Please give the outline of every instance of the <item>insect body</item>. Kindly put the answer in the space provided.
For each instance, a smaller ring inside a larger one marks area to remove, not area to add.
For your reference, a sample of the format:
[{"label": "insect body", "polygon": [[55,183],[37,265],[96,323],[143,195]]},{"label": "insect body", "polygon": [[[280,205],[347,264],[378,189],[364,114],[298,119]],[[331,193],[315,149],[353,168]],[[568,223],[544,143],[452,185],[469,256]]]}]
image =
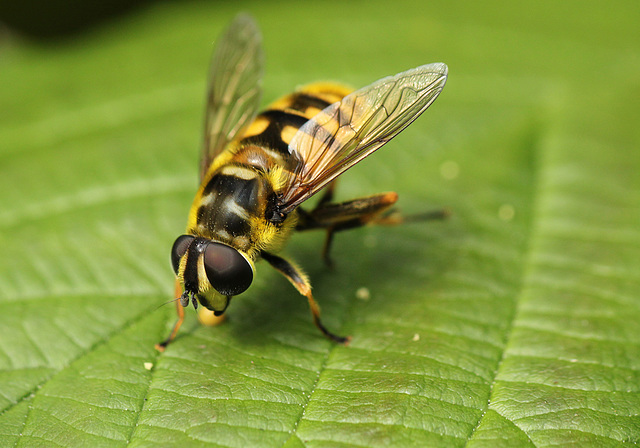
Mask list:
[{"label": "insect body", "polygon": [[[386,193],[340,203],[332,203],[334,181],[339,175],[385,144],[413,121],[435,100],[447,80],[447,66],[439,63],[422,66],[378,81],[356,92],[331,84],[312,84],[278,101],[256,116],[261,94],[260,85],[264,60],[258,28],[250,16],[240,15],[230,26],[218,44],[213,56],[206,114],[204,144],[200,167],[201,184],[190,210],[186,233],[176,239],[172,249],[172,264],[177,277],[179,319],[168,339],[158,346],[161,350],[175,337],[184,315],[183,308],[191,303],[196,309],[199,304],[220,315],[225,311],[232,297],[245,291],[253,281],[256,261],[264,259],[287,278],[308,300],[315,324],[330,339],[343,343],[349,339],[332,334],[324,327],[306,275],[297,267],[277,254],[293,231],[324,229],[328,232],[323,255],[326,261],[334,232],[367,224],[391,222],[389,210],[397,199],[396,193]],[[324,188],[324,193],[313,210],[306,211],[299,205]]]}]

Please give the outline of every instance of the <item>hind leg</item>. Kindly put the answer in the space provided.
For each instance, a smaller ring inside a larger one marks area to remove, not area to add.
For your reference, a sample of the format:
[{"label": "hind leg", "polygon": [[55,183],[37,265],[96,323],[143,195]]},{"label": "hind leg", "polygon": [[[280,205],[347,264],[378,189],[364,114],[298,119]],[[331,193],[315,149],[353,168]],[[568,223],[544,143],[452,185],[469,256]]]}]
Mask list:
[{"label": "hind leg", "polygon": [[301,231],[315,229],[326,229],[327,233],[323,249],[322,256],[326,264],[331,267],[332,263],[329,254],[335,232],[351,229],[367,225],[397,225],[407,222],[412,222],[446,218],[450,213],[446,210],[436,210],[416,215],[404,216],[398,211],[391,208],[396,202],[399,196],[394,191],[338,203],[330,203],[333,196],[334,184],[332,184],[315,208],[310,213],[299,209],[300,220],[295,230]]}]

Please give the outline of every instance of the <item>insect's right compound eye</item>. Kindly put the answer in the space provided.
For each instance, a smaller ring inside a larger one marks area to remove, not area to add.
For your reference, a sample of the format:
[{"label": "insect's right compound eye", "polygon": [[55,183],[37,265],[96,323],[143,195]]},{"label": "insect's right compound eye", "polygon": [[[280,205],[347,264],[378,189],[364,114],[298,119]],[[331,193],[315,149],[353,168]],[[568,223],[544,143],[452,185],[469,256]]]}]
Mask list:
[{"label": "insect's right compound eye", "polygon": [[235,249],[220,243],[212,242],[206,246],[204,254],[204,265],[207,277],[211,285],[220,293],[227,296],[232,296],[237,295],[245,291],[251,285],[253,278],[253,267],[246,258]]},{"label": "insect's right compound eye", "polygon": [[196,238],[190,235],[182,235],[177,238],[173,245],[171,252],[171,259],[173,270],[177,275],[181,258],[185,255],[191,242]]}]

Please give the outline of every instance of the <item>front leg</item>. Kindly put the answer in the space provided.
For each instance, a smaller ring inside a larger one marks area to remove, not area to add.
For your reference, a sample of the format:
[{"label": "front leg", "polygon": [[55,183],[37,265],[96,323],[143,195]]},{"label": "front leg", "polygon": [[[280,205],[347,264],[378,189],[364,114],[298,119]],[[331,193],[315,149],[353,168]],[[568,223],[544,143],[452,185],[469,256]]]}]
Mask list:
[{"label": "front leg", "polygon": [[342,337],[334,334],[327,329],[322,323],[320,317],[320,309],[317,303],[312,296],[311,287],[307,276],[291,263],[281,257],[262,251],[261,257],[288,279],[299,292],[299,293],[307,298],[314,322],[316,326],[325,336],[334,341],[342,344],[346,344],[350,341],[350,337]]},{"label": "front leg", "polygon": [[182,287],[178,279],[176,277],[175,286],[175,296],[177,297],[175,300],[178,318],[174,325],[170,334],[167,339],[162,342],[155,345],[156,350],[160,352],[164,352],[166,348],[175,338],[184,320],[185,315],[184,308],[179,299],[182,293]]}]

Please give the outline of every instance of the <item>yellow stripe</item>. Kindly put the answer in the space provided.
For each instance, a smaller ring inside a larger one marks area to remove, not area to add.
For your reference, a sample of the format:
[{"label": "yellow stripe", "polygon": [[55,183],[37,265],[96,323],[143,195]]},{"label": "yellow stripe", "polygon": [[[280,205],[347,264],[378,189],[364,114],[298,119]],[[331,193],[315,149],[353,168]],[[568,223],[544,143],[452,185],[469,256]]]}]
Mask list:
[{"label": "yellow stripe", "polygon": [[224,206],[227,212],[232,213],[245,220],[249,220],[250,217],[248,212],[246,210],[233,200],[229,199],[229,200],[224,201]]},{"label": "yellow stripe", "polygon": [[220,174],[232,176],[245,180],[249,180],[253,179],[257,176],[255,171],[249,168],[241,166],[235,165],[227,165],[220,170]]},{"label": "yellow stripe", "polygon": [[271,121],[261,116],[258,116],[250,125],[244,133],[242,138],[245,138],[260,134],[266,130]]},{"label": "yellow stripe", "polygon": [[291,140],[298,130],[299,129],[293,126],[286,126],[282,129],[280,137],[284,142],[288,144]]},{"label": "yellow stripe", "polygon": [[304,86],[297,91],[302,92],[307,94],[316,96],[321,99],[322,99],[331,104],[339,101],[347,95],[353,92],[353,89],[347,86],[329,82],[319,82],[310,84]]}]

